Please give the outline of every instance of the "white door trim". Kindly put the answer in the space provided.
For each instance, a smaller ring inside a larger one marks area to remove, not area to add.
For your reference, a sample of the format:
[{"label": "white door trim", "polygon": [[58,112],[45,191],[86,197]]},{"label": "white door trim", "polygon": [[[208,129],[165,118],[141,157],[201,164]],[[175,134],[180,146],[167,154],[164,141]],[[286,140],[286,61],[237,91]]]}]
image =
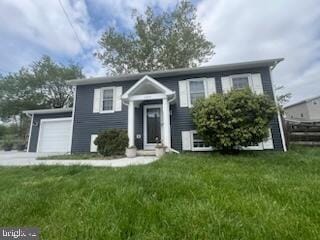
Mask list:
[{"label": "white door trim", "polygon": [[146,126],[147,118],[147,109],[158,108],[160,108],[160,116],[161,134],[161,140],[163,140],[163,112],[162,108],[163,108],[162,104],[151,104],[149,105],[144,105],[143,118],[143,126],[144,134],[143,141],[144,149],[154,149],[156,144],[153,144],[147,143],[147,124]]},{"label": "white door trim", "polygon": [[[49,122],[60,121],[64,121],[68,120],[72,121],[72,117],[67,117],[65,118],[59,118],[45,119],[41,119],[40,121],[40,125],[38,135],[37,147],[36,152],[40,151],[39,150],[39,144],[41,140],[41,134],[43,130],[42,127],[44,122]],[[71,145],[69,141],[69,145],[68,147],[70,153],[71,150]]]}]

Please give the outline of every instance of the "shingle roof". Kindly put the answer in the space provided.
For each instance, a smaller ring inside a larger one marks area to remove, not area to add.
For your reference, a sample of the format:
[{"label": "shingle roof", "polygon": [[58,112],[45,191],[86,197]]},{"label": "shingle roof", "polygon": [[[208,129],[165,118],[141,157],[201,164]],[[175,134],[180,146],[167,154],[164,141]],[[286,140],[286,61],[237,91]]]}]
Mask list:
[{"label": "shingle roof", "polygon": [[173,69],[169,70],[148,72],[144,72],[133,74],[126,74],[114,76],[95,77],[91,78],[77,79],[66,81],[70,85],[84,85],[101,83],[121,81],[137,80],[141,78],[146,75],[155,78],[170,77],[188,74],[198,74],[210,72],[229,70],[238,70],[247,68],[264,67],[271,67],[272,69],[280,62],[284,60],[284,58],[276,58],[274,59],[269,59],[253,61],[241,62],[225,64],[206,66],[202,67]]}]

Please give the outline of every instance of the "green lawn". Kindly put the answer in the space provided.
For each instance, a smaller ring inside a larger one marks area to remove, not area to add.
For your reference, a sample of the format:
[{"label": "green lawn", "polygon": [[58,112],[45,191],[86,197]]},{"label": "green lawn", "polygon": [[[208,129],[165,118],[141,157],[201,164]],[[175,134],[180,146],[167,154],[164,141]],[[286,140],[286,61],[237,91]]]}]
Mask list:
[{"label": "green lawn", "polygon": [[319,239],[320,235],[320,148],[297,148],[287,153],[272,152],[244,153],[237,156],[222,156],[218,154],[192,154],[170,155],[150,165],[124,168],[60,167],[0,168],[0,226],[40,226],[43,239],[197,239]]}]

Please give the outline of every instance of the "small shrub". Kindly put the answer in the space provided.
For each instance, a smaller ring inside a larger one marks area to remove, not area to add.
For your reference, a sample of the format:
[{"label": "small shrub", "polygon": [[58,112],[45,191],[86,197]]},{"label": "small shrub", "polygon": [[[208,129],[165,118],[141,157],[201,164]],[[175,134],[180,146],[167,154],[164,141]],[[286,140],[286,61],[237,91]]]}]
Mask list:
[{"label": "small shrub", "polygon": [[3,143],[3,147],[4,151],[11,151],[13,149],[13,145],[14,145],[12,140],[10,139],[5,139]]},{"label": "small shrub", "polygon": [[97,149],[100,154],[104,156],[119,155],[123,155],[125,154],[125,150],[128,144],[128,140],[127,131],[122,129],[111,129],[103,132],[98,135],[98,136],[93,143],[97,145]]},{"label": "small shrub", "polygon": [[258,95],[254,93],[249,89],[243,90],[235,90],[225,94],[215,94],[206,99],[201,99],[196,102],[192,110],[193,119],[198,133],[207,144],[223,151],[224,152],[232,152],[240,146],[248,146],[262,142],[268,135],[268,129],[270,121],[272,120],[276,113],[276,107],[273,100],[269,97],[265,95]]},{"label": "small shrub", "polygon": [[17,143],[16,147],[18,151],[24,151],[26,148],[26,144],[21,142]]}]

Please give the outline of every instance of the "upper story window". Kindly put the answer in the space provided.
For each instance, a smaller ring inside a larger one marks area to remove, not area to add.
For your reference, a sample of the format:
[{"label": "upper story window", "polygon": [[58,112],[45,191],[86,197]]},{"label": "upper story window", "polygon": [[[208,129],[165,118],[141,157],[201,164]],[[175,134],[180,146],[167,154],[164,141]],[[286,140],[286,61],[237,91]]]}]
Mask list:
[{"label": "upper story window", "polygon": [[112,88],[104,88],[106,89],[102,89],[102,99],[101,97],[102,102],[101,107],[102,105],[102,112],[110,112],[114,111],[114,89]]},{"label": "upper story window", "polygon": [[249,77],[247,76],[234,76],[236,77],[232,77],[232,81],[233,89],[238,90],[244,89],[249,87]]},{"label": "upper story window", "polygon": [[190,102],[192,106],[196,101],[196,100],[200,98],[204,98],[205,96],[205,91],[204,80],[202,79],[200,80],[190,80],[189,82],[190,98]]}]

